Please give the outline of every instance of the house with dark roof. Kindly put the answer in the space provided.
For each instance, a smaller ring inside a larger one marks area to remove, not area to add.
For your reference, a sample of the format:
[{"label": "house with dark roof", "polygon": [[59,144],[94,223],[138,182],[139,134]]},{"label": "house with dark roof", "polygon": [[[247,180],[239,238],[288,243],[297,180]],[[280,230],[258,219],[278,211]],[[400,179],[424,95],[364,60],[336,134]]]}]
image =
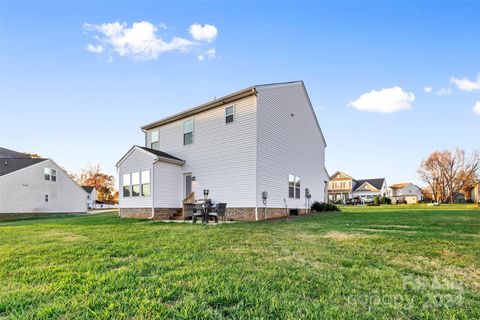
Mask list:
[{"label": "house with dark roof", "polygon": [[43,158],[33,158],[26,154],[0,147],[0,219],[19,216],[45,214],[48,213],[78,213],[87,211],[87,193],[77,184],[71,178],[62,168],[51,159]]},{"label": "house with dark roof", "polygon": [[88,210],[89,209],[93,209],[96,207],[96,203],[98,195],[95,186],[81,186],[84,191],[88,194],[87,199]]},{"label": "house with dark roof", "polygon": [[324,167],[326,143],[303,81],[252,86],[140,127],[145,135],[144,144],[131,147],[117,163],[119,175],[119,213],[121,217],[137,217],[159,219],[168,219],[182,211],[183,204],[204,199],[204,189],[212,203],[226,203],[227,220],[260,220],[284,216],[298,212],[302,214],[313,201],[326,201],[326,186],[328,175]]},{"label": "house with dark roof", "polygon": [[391,195],[392,204],[405,203],[410,204],[414,204],[423,199],[423,194],[422,196],[421,188],[414,184],[409,182],[404,183],[398,183],[394,184],[389,187],[391,191],[390,193]]},{"label": "house with dark roof", "polygon": [[97,189],[93,186],[81,186],[84,191],[88,194],[87,199],[88,210],[103,209],[107,209],[118,208],[118,205],[115,203],[104,201],[98,200],[98,194]]},{"label": "house with dark roof", "polygon": [[385,178],[363,179],[355,179],[342,171],[336,171],[330,178],[328,185],[328,200],[331,202],[341,202],[345,203],[349,198],[359,197],[364,202],[372,202],[375,196],[384,197],[388,196],[388,192]]}]

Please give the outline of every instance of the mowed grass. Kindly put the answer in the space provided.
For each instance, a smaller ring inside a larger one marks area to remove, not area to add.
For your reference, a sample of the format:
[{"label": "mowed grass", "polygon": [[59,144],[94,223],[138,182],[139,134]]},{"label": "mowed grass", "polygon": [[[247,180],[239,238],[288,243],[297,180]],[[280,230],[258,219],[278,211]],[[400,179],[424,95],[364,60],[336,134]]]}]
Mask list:
[{"label": "mowed grass", "polygon": [[50,318],[73,319],[227,318],[250,319],[339,319],[343,318],[376,319],[380,318],[411,319],[480,319],[480,210],[471,205],[435,207],[417,206],[389,206],[374,208],[343,208],[341,213],[322,214],[283,221],[240,223],[212,226],[120,219],[113,213],[84,216],[28,219],[0,223],[0,319],[35,319]]}]

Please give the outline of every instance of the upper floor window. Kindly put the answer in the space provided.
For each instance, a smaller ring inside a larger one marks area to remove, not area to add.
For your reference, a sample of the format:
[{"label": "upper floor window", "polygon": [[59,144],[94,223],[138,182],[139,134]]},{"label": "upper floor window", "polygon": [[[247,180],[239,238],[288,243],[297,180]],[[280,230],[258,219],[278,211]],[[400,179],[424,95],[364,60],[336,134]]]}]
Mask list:
[{"label": "upper floor window", "polygon": [[289,175],[289,198],[295,198],[299,199],[300,197],[300,189],[301,185],[300,178],[294,175],[290,174]]},{"label": "upper floor window", "polygon": [[49,196],[47,193],[44,197],[45,202],[48,202],[49,200]]},{"label": "upper floor window", "polygon": [[141,195],[140,194],[140,174],[139,172],[135,172],[131,174],[132,193],[132,195],[133,197]]},{"label": "upper floor window", "polygon": [[183,141],[184,145],[188,145],[193,143],[193,128],[194,122],[193,124],[193,119],[188,120],[184,121],[183,126]]},{"label": "upper floor window", "polygon": [[234,122],[234,118],[235,108],[233,105],[228,107],[225,110],[226,122],[227,124],[230,123]]},{"label": "upper floor window", "polygon": [[130,174],[123,174],[122,183],[123,188],[122,186],[123,197],[130,197],[130,192],[131,194],[130,188],[131,182],[130,178]]},{"label": "upper floor window", "polygon": [[151,135],[150,148],[158,150],[159,148],[159,131],[157,130],[153,131],[152,130]]},{"label": "upper floor window", "polygon": [[45,168],[44,169],[44,179],[48,181],[51,181],[55,182],[57,177],[55,169]]},{"label": "upper floor window", "polygon": [[141,190],[142,196],[150,196],[150,171],[146,170],[148,171],[142,171],[141,174]]}]

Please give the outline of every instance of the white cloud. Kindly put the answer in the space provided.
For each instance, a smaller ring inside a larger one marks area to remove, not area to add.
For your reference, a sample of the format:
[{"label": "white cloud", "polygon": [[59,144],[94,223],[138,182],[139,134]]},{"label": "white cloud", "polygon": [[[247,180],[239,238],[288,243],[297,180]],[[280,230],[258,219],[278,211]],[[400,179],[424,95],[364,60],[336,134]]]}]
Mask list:
[{"label": "white cloud", "polygon": [[455,77],[451,77],[450,82],[455,84],[460,90],[471,91],[476,90],[480,90],[480,73],[478,73],[477,76],[476,81],[470,81],[469,79],[465,78],[460,79]]},{"label": "white cloud", "polygon": [[194,39],[198,41],[202,41],[211,42],[217,38],[218,32],[217,28],[213,25],[205,24],[203,26],[200,24],[194,23],[196,24],[191,25],[189,29],[189,31],[193,38]]},{"label": "white cloud", "polygon": [[442,88],[436,93],[438,97],[439,96],[446,96],[451,94],[452,92],[451,88]]},{"label": "white cloud", "polygon": [[393,87],[391,88],[385,88],[379,91],[373,90],[367,93],[362,94],[358,99],[349,103],[349,106],[353,107],[361,111],[384,113],[391,113],[403,110],[407,110],[411,108],[411,104],[410,103],[414,101],[415,97],[413,93],[404,91],[401,87]]},{"label": "white cloud", "polygon": [[[170,51],[187,51],[196,43],[186,39],[178,37],[174,37],[169,41],[165,41],[156,35],[158,28],[151,23],[146,21],[133,23],[130,28],[126,23],[115,22],[96,25],[85,23],[84,30],[97,32],[102,35],[99,39],[102,45],[102,51],[107,47],[120,56],[124,56],[129,57],[135,60],[151,60],[155,59],[162,53]],[[92,47],[99,48],[92,45]]]},{"label": "white cloud", "polygon": [[86,47],[87,50],[93,53],[100,53],[104,51],[104,50],[103,46],[99,45],[95,45],[97,46],[90,44],[89,43]]},{"label": "white cloud", "polygon": [[430,93],[432,91],[432,87],[424,87],[424,91],[427,93]]},{"label": "white cloud", "polygon": [[213,48],[211,48],[206,51],[206,52],[199,55],[198,56],[198,60],[200,61],[204,61],[206,58],[211,59],[215,59],[216,57],[216,50]]},{"label": "white cloud", "polygon": [[474,113],[480,116],[480,101],[477,101],[475,105],[472,109]]}]

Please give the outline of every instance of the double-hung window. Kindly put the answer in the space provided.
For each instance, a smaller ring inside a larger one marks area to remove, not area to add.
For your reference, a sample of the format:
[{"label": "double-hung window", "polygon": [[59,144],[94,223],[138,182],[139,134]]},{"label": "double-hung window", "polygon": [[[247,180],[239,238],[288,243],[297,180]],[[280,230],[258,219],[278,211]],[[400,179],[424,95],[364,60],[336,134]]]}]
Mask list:
[{"label": "double-hung window", "polygon": [[140,195],[140,174],[139,172],[135,172],[131,174],[132,192],[132,196],[135,197]]},{"label": "double-hung window", "polygon": [[225,110],[225,120],[228,125],[228,123],[232,123],[234,122],[234,118],[235,108],[233,105],[228,107]]},{"label": "double-hung window", "polygon": [[45,180],[50,181],[51,179],[51,169],[49,168],[44,168],[44,176]]},{"label": "double-hung window", "polygon": [[152,149],[159,150],[159,131],[157,130],[153,131],[152,130],[151,135],[150,148]]},{"label": "double-hung window", "polygon": [[123,174],[122,184],[123,186],[123,197],[130,197],[131,195],[131,183],[130,174]]},{"label": "double-hung window", "polygon": [[148,171],[142,171],[141,174],[141,190],[142,196],[150,196],[150,171],[146,170]]},{"label": "double-hung window", "polygon": [[47,182],[48,181],[56,182],[57,178],[56,171],[55,169],[48,168],[44,168],[44,178]]},{"label": "double-hung window", "polygon": [[300,197],[300,189],[301,185],[300,178],[292,174],[289,174],[289,198],[295,198],[299,199]]},{"label": "double-hung window", "polygon": [[193,143],[193,125],[194,127],[193,119],[191,119],[183,122],[183,143],[184,145],[188,145]]}]

